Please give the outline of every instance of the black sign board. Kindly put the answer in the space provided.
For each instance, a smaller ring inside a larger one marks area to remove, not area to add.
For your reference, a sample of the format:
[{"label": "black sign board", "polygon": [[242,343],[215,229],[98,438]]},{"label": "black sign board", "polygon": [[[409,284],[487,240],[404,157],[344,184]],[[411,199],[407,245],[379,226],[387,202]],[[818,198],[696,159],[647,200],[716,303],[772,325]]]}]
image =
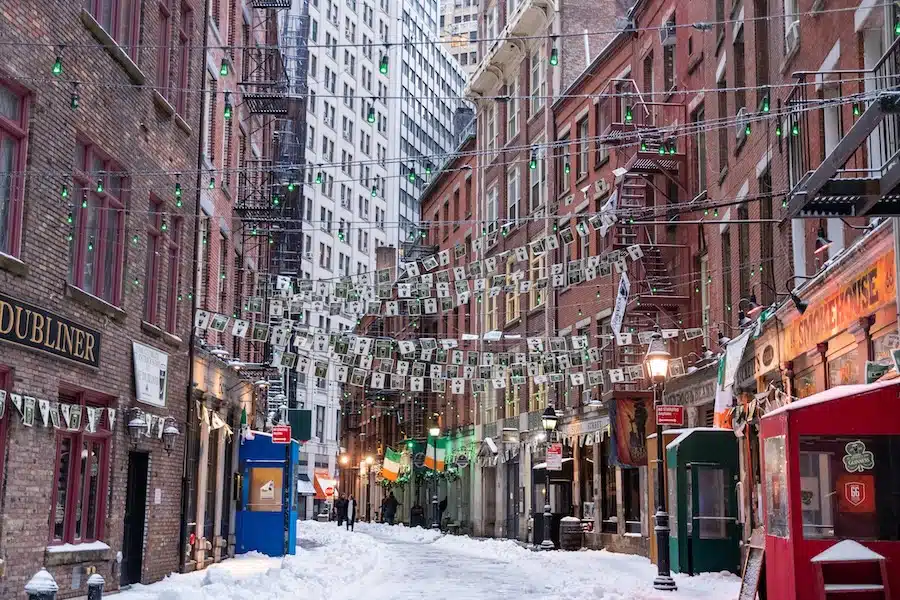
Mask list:
[{"label": "black sign board", "polygon": [[101,335],[99,331],[83,326],[56,314],[0,293],[0,339],[14,343],[93,367],[99,367],[101,344]]}]

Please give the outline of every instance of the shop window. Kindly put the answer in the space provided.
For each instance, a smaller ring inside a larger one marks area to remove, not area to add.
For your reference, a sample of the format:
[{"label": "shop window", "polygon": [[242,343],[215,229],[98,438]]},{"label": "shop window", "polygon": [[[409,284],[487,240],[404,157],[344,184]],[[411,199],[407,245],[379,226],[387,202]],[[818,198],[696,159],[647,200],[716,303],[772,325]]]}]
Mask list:
[{"label": "shop window", "polygon": [[640,486],[640,472],[639,468],[623,468],[622,472],[623,498],[625,522],[625,534],[640,534],[642,529],[640,502],[641,493]]},{"label": "shop window", "polygon": [[219,435],[219,430],[212,430],[209,432],[207,456],[207,465],[206,500],[204,519],[204,537],[208,540],[213,540],[214,534],[214,522],[216,491],[218,453]]},{"label": "shop window", "polygon": [[799,398],[804,398],[813,394],[816,392],[815,375],[815,367],[811,367],[795,375],[794,380],[794,391],[793,395]]},{"label": "shop window", "polygon": [[872,343],[873,347],[873,354],[875,362],[892,365],[893,361],[891,354],[892,350],[897,349],[900,345],[900,338],[895,330],[885,335],[882,335],[874,339]]},{"label": "shop window", "polygon": [[800,438],[800,499],[804,539],[842,539],[899,541],[900,533],[897,523],[900,518],[900,468],[900,436],[871,436],[862,438],[805,436]]},{"label": "shop window", "polygon": [[766,511],[766,530],[768,535],[785,538],[789,537],[788,509],[787,460],[785,445],[785,436],[777,436],[765,439],[764,444]]},{"label": "shop window", "polygon": [[836,386],[861,383],[858,366],[858,349],[855,348],[841,356],[830,359],[828,363],[828,368],[829,388]]},{"label": "shop window", "polygon": [[608,436],[601,442],[601,475],[602,481],[601,516],[602,520],[601,527],[601,531],[605,533],[617,533],[617,523],[618,519],[617,514],[616,467],[609,464],[609,457],[611,449],[611,444],[610,437]]},{"label": "shop window", "polygon": [[107,411],[100,411],[93,433],[87,430],[88,420],[87,409],[104,408],[113,402],[115,398],[86,392],[60,391],[59,402],[72,405],[84,426],[69,430],[57,430],[55,471],[50,528],[50,544],[93,542],[103,538],[105,518],[104,517],[109,481],[108,474],[110,432]]}]

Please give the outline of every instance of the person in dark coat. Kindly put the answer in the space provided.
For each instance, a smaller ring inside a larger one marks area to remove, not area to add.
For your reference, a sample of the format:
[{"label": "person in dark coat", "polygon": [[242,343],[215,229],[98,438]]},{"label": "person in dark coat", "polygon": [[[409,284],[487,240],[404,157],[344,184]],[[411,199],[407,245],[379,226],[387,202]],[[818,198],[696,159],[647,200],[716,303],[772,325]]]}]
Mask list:
[{"label": "person in dark coat", "polygon": [[341,526],[347,518],[347,500],[342,493],[336,501],[335,505],[337,512],[337,516],[338,526]]},{"label": "person in dark coat", "polygon": [[383,511],[384,517],[384,521],[393,526],[397,508],[400,504],[393,492],[390,492],[389,496],[385,499]]},{"label": "person in dark coat", "polygon": [[346,529],[352,531],[354,530],[355,519],[356,515],[356,502],[353,496],[351,495],[346,499],[344,501],[344,515],[346,522]]}]

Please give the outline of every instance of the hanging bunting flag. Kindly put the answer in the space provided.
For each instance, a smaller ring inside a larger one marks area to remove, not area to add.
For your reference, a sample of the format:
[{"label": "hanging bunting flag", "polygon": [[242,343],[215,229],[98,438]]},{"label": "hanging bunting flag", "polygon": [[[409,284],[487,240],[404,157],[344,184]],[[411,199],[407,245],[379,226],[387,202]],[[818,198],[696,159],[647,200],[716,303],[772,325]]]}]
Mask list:
[{"label": "hanging bunting flag", "polygon": [[38,399],[38,406],[41,417],[42,424],[44,427],[48,427],[50,423],[50,401],[46,399]]},{"label": "hanging bunting flag", "polygon": [[10,397],[13,404],[21,416],[23,409],[22,398],[20,394],[14,393],[10,393]]},{"label": "hanging bunting flag", "polygon": [[60,403],[60,409],[63,419],[63,423],[66,429],[70,428],[71,417],[71,413],[72,405],[65,403]]},{"label": "hanging bunting flag", "polygon": [[50,420],[54,429],[60,429],[60,416],[59,403],[53,401],[50,406],[49,412]]},{"label": "hanging bunting flag", "polygon": [[25,396],[23,399],[23,424],[28,427],[32,427],[34,422],[36,403],[36,398],[29,396]]}]

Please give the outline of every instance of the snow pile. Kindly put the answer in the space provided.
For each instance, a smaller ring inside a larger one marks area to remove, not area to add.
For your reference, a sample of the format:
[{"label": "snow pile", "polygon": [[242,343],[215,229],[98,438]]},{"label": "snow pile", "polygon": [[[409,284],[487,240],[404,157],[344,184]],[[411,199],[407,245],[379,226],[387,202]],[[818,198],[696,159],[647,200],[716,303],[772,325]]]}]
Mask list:
[{"label": "snow pile", "polygon": [[278,559],[255,554],[223,562],[196,573],[174,575],[155,585],[139,586],[122,593],[119,600],[281,600],[294,597],[309,600],[482,600],[489,598],[496,600],[728,600],[737,596],[740,580],[732,574],[706,574],[695,577],[676,575],[677,593],[655,591],[651,586],[657,570],[646,558],[600,551],[564,552],[533,552],[511,540],[483,539],[444,535],[427,529],[359,523],[353,533],[333,523],[299,522],[298,535],[301,542],[296,555]]}]

